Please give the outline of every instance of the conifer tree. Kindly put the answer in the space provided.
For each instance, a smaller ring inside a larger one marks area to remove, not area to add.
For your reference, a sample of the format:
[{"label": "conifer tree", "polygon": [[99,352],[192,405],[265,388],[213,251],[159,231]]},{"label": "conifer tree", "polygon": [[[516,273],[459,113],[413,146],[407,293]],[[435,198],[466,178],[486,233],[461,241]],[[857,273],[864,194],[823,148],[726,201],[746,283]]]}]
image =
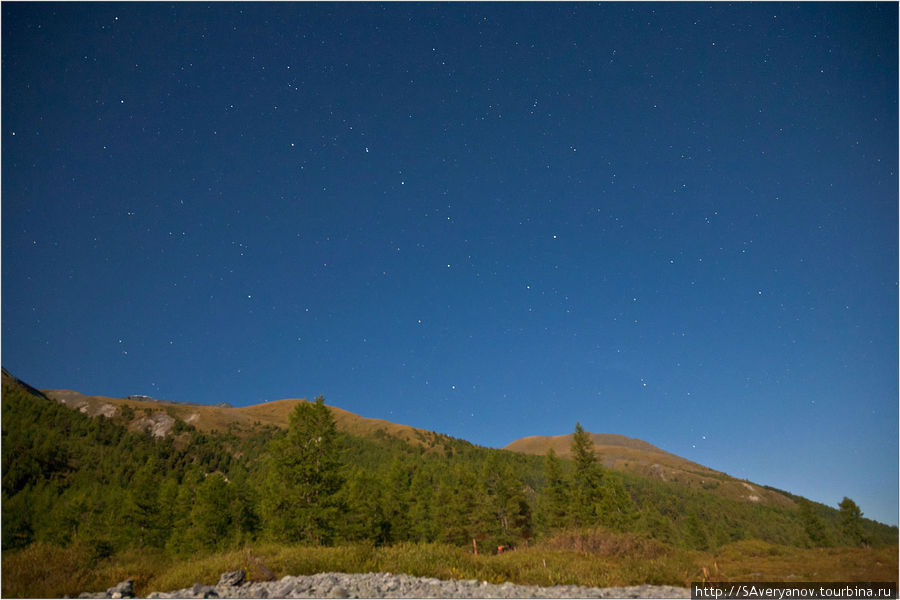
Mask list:
[{"label": "conifer tree", "polygon": [[568,514],[569,496],[560,461],[554,450],[551,447],[545,457],[543,468],[545,486],[542,498],[542,522],[546,528],[551,529],[565,526]]},{"label": "conifer tree", "polygon": [[706,550],[709,546],[708,534],[700,519],[695,511],[691,511],[684,521],[683,528],[683,532],[687,546],[692,549],[699,550]]},{"label": "conifer tree", "polygon": [[570,507],[570,524],[576,526],[590,526],[596,522],[597,514],[597,503],[600,498],[603,475],[597,462],[592,439],[579,423],[576,423],[571,445],[574,464],[573,480]]},{"label": "conifer tree", "polygon": [[433,518],[438,531],[438,541],[461,545],[466,544],[475,534],[483,534],[487,529],[484,508],[487,502],[483,488],[479,484],[476,474],[464,465],[458,464],[451,468],[445,468],[438,479],[433,508]]},{"label": "conifer tree", "polygon": [[130,521],[136,529],[139,547],[160,545],[164,536],[164,525],[159,519],[160,506],[158,500],[160,481],[156,474],[157,468],[155,460],[149,460],[136,471],[129,489],[129,499],[127,513]]},{"label": "conifer tree", "polygon": [[674,526],[671,519],[666,519],[652,502],[649,502],[642,507],[639,514],[640,518],[638,525],[639,530],[646,532],[653,538],[666,543],[672,543],[676,538]]},{"label": "conifer tree", "polygon": [[410,539],[410,522],[409,511],[410,503],[409,499],[411,467],[401,461],[399,457],[394,456],[386,476],[387,484],[383,490],[385,518],[388,524],[387,541],[404,541]]},{"label": "conifer tree", "polygon": [[435,486],[426,465],[419,465],[412,474],[409,489],[408,499],[410,528],[409,533],[411,541],[433,542],[439,533],[435,524],[434,507]]},{"label": "conifer tree", "polygon": [[193,507],[191,511],[191,534],[197,548],[213,547],[221,550],[226,546],[232,534],[232,517],[229,510],[232,492],[230,485],[220,473],[215,473],[208,476],[197,486]]},{"label": "conifer tree", "polygon": [[844,497],[839,504],[842,531],[847,539],[854,545],[865,545],[867,542],[862,533],[861,526],[862,512],[857,504],[848,497]]},{"label": "conifer tree", "polygon": [[158,518],[162,533],[160,541],[161,548],[165,546],[173,531],[174,526],[175,508],[179,487],[177,480],[172,474],[165,477],[160,487],[158,496],[160,512]]},{"label": "conifer tree", "polygon": [[635,526],[639,516],[633,501],[624,487],[620,473],[610,473],[603,476],[599,494],[599,500],[596,506],[597,514],[600,523],[609,528],[620,531],[630,530]]},{"label": "conifer tree", "polygon": [[230,484],[231,492],[229,496],[231,500],[229,511],[233,523],[234,533],[242,543],[254,539],[256,533],[259,528],[259,517],[256,510],[257,503],[252,486],[250,485],[247,473],[239,472],[233,475]]},{"label": "conifer tree", "polygon": [[586,432],[580,424],[580,422],[576,422],[575,428],[571,445],[571,449],[576,469],[576,474],[580,477],[596,477],[595,469],[597,462],[593,442],[589,433]]},{"label": "conifer tree", "polygon": [[341,526],[341,537],[351,540],[369,540],[380,546],[388,541],[389,527],[383,508],[383,491],[378,481],[375,477],[361,469],[355,469],[347,479],[341,491],[342,502],[346,509],[343,515]]},{"label": "conifer tree", "polygon": [[509,463],[502,460],[500,454],[491,454],[482,466],[481,481],[481,510],[479,528],[495,537],[499,544],[513,545],[532,536],[531,510],[523,490],[523,484]]},{"label": "conifer tree", "polygon": [[830,545],[825,528],[823,523],[816,514],[812,502],[806,499],[799,500],[799,510],[800,518],[806,533],[812,545],[818,547]]},{"label": "conifer tree", "polygon": [[197,540],[192,537],[192,510],[195,498],[195,489],[203,479],[203,475],[195,465],[186,470],[182,481],[177,490],[171,510],[172,532],[166,544],[167,548],[176,554],[181,555],[196,551],[202,548],[196,546]]},{"label": "conifer tree", "polygon": [[264,523],[274,537],[288,541],[303,541],[317,544],[330,543],[339,514],[339,506],[336,495],[342,484],[340,472],[338,437],[333,418],[320,395],[314,403],[302,402],[296,406],[289,419],[289,429],[286,436],[274,440],[270,445],[269,466],[262,503]]}]

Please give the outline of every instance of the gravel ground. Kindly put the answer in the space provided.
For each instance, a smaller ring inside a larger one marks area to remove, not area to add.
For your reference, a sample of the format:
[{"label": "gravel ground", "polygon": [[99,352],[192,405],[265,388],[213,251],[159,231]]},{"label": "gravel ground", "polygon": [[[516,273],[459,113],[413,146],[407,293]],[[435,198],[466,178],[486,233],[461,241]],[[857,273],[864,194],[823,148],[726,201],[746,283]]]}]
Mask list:
[{"label": "gravel ground", "polygon": [[691,593],[688,588],[648,585],[604,588],[571,586],[540,587],[511,584],[490,584],[473,580],[444,580],[383,573],[353,574],[333,573],[322,573],[310,576],[286,576],[277,581],[231,585],[221,583],[215,586],[196,584],[191,588],[167,592],[153,592],[147,598],[442,598],[689,598]]}]

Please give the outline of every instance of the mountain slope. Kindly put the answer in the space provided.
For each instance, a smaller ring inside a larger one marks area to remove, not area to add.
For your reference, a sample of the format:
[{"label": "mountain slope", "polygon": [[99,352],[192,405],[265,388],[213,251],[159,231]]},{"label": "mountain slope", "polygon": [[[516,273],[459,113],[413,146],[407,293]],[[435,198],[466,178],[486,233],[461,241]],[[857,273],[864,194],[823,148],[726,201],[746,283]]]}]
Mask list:
[{"label": "mountain slope", "polygon": [[[684,485],[691,488],[707,490],[724,497],[755,503],[792,507],[796,504],[786,495],[774,490],[735,478],[665,451],[641,440],[617,434],[605,434],[591,433],[596,453],[604,466],[645,477]],[[530,454],[544,455],[552,448],[559,457],[570,458],[573,434],[554,436],[532,436],[513,441],[503,449]]]},{"label": "mountain slope", "polygon": [[[144,397],[118,398],[85,395],[71,390],[45,390],[43,394],[72,408],[92,416],[104,415],[110,417],[121,413],[123,405],[137,412],[129,427],[133,430],[144,430],[158,436],[168,436],[178,418],[202,431],[232,431],[238,435],[252,431],[257,425],[287,428],[288,418],[295,405],[304,399],[285,399],[237,408],[224,405],[217,406],[159,401]],[[645,441],[616,434],[591,434],[596,452],[606,467],[644,477],[682,485],[692,489],[705,490],[726,498],[767,505],[794,507],[795,503],[789,496],[753,483],[740,480],[665,451]],[[441,441],[450,438],[433,432],[383,420],[364,417],[337,407],[328,406],[339,430],[363,438],[389,437],[429,449],[439,447]],[[503,449],[526,454],[543,455],[551,448],[562,458],[569,458],[572,434],[554,436],[531,436],[514,441]]]},{"label": "mountain slope", "polygon": [[[91,416],[103,415],[109,417],[120,414],[124,405],[139,413],[128,427],[133,430],[148,430],[158,436],[168,435],[176,417],[204,432],[233,430],[238,434],[249,431],[256,425],[286,428],[290,414],[298,403],[307,401],[303,399],[284,399],[238,408],[222,405],[215,406],[198,404],[161,401],[145,398],[140,399],[85,395],[76,391],[64,390],[44,390],[43,394],[69,407]],[[356,436],[369,438],[381,436],[395,437],[411,444],[432,447],[447,436],[424,430],[379,419],[367,418],[337,407],[328,406],[339,430]]]},{"label": "mountain slope", "polygon": [[[239,549],[245,562],[247,544],[281,544],[287,529],[278,523],[295,505],[272,506],[275,461],[290,451],[284,443],[269,443],[282,436],[271,423],[282,423],[299,400],[287,400],[241,409],[86,396],[73,392],[55,392],[61,402],[3,372],[2,540],[6,580],[38,579],[30,569],[7,568],[7,557],[22,555],[21,565],[51,565],[54,572],[72,572],[72,567],[90,569],[121,556],[166,556],[182,562],[184,556]],[[860,518],[857,533],[844,527],[838,510],[798,499],[801,509],[725,497],[676,482],[652,479],[625,472],[606,472],[597,489],[601,509],[585,513],[583,499],[567,492],[579,483],[570,461],[557,463],[557,475],[549,482],[547,462],[538,455],[479,447],[457,440],[332,409],[349,427],[365,428],[372,437],[340,436],[337,469],[344,484],[333,496],[342,509],[323,512],[319,504],[301,508],[314,511],[334,543],[379,548],[439,548],[440,562],[476,541],[479,548],[526,546],[591,552],[595,567],[625,548],[637,548],[649,570],[628,568],[638,578],[659,578],[658,563],[644,560],[645,541],[666,552],[726,550],[737,542],[741,552],[764,552],[760,559],[782,561],[810,545],[891,545],[896,553],[897,529]],[[594,436],[604,452],[664,462],[707,475],[715,473],[640,441],[617,436]],[[396,441],[394,426],[417,441],[418,447]],[[550,577],[568,576],[568,553]],[[534,451],[548,440],[534,439],[522,444]],[[197,427],[186,427],[180,416],[194,417]],[[810,568],[790,571],[821,579]],[[75,585],[58,593],[71,595],[85,586]],[[680,562],[671,567],[689,577]],[[560,452],[566,453],[565,436],[560,437]],[[347,553],[327,548],[333,558]],[[832,557],[834,548],[818,548]]]}]

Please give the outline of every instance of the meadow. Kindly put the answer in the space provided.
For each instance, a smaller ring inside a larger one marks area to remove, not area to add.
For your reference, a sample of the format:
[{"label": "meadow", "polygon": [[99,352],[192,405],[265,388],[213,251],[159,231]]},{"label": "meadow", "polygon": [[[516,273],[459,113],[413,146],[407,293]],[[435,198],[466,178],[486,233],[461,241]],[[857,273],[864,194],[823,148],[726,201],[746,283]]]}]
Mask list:
[{"label": "meadow", "polygon": [[648,584],[685,586],[695,581],[898,581],[897,546],[801,548],[754,540],[730,543],[714,551],[699,551],[674,547],[645,537],[597,529],[582,531],[565,531],[532,546],[498,554],[485,547],[477,556],[471,549],[442,543],[403,543],[380,547],[366,542],[325,547],[271,543],[248,544],[232,550],[175,558],[161,551],[129,549],[102,559],[92,558],[89,547],[72,546],[65,548],[39,543],[17,551],[4,553],[2,560],[2,597],[51,597],[74,596],[83,591],[101,591],[129,577],[134,578],[136,594],[187,588],[197,582],[214,585],[222,572],[243,569],[255,581],[322,572],[387,572],[439,578],[549,586],[555,585],[616,586]]}]

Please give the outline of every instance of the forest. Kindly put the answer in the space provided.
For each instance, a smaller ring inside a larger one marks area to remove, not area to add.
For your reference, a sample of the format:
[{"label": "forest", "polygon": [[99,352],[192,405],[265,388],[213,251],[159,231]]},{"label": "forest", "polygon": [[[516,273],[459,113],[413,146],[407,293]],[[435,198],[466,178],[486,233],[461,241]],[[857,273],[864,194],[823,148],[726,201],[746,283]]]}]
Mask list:
[{"label": "forest", "polygon": [[897,545],[897,529],[865,518],[852,500],[846,497],[837,509],[792,496],[796,507],[768,506],[723,498],[711,493],[603,468],[588,436],[576,423],[571,460],[480,447],[441,434],[418,446],[383,433],[367,439],[339,432],[322,398],[296,405],[287,430],[266,426],[203,433],[183,421],[176,421],[172,436],[157,438],[124,427],[134,415],[124,406],[114,418],[90,418],[4,376],[2,402],[2,544],[4,557],[37,544],[61,548],[76,546],[97,561],[130,549],[150,549],[172,558],[227,551],[260,542],[322,547],[363,541],[380,548],[407,542],[444,544],[489,554],[499,548],[522,549],[558,534],[594,528],[654,540],[673,548],[708,551],[747,539],[800,548],[845,546],[872,547]]}]

